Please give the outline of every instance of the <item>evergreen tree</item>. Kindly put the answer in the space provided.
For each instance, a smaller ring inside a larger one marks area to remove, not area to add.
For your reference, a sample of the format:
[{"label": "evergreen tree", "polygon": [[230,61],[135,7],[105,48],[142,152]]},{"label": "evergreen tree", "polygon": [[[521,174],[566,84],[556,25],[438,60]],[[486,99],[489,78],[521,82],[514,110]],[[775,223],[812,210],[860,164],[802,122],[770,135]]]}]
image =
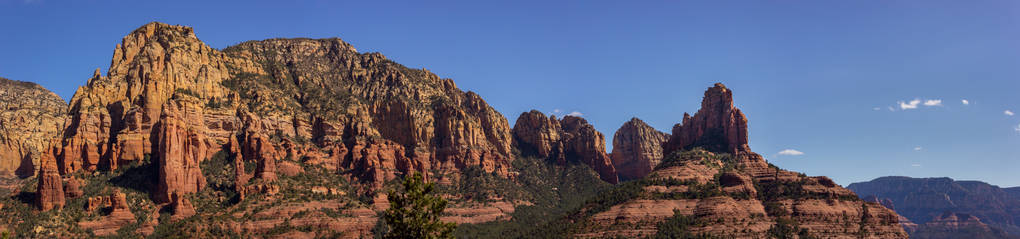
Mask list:
[{"label": "evergreen tree", "polygon": [[456,227],[456,223],[445,223],[439,220],[448,203],[446,200],[435,194],[435,187],[433,183],[425,182],[421,174],[416,173],[410,176],[405,177],[402,183],[403,191],[391,190],[388,194],[390,206],[382,217],[389,229],[383,238],[453,238],[453,232]]}]

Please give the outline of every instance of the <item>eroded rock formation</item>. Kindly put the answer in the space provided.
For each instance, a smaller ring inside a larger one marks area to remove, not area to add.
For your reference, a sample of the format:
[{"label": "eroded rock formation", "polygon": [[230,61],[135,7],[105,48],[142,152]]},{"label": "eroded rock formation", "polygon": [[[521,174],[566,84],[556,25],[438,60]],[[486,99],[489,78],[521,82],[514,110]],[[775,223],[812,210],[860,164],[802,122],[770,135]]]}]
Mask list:
[{"label": "eroded rock formation", "polygon": [[733,105],[732,92],[721,83],[717,83],[705,92],[701,107],[693,117],[685,113],[684,117],[681,123],[674,126],[672,130],[672,135],[664,146],[664,152],[669,152],[700,147],[713,152],[723,152],[736,153],[742,151],[750,151],[747,143],[748,139],[747,120],[741,111]]},{"label": "eroded rock formation", "polygon": [[204,134],[203,124],[189,123],[189,120],[202,119],[201,111],[197,108],[186,103],[179,106],[177,102],[169,102],[163,108],[159,123],[155,126],[156,134],[156,140],[158,148],[155,157],[159,172],[155,191],[152,196],[154,201],[158,203],[171,202],[172,195],[194,193],[205,188],[206,180],[200,168],[200,162],[206,159],[209,154],[209,144]]},{"label": "eroded rock formation", "polygon": [[621,180],[625,181],[635,179],[639,179],[645,176],[655,168],[663,158],[662,145],[670,135],[656,130],[638,118],[633,118],[618,129],[614,135],[613,142],[613,149],[610,156]]},{"label": "eroded rock formation", "polygon": [[52,147],[41,155],[40,164],[41,162],[38,178],[37,193],[35,198],[37,207],[44,211],[56,208],[62,208],[65,202],[65,196],[63,182],[58,170],[56,159],[53,157],[54,147]]},{"label": "eroded rock formation", "polygon": [[575,159],[593,168],[603,180],[614,184],[618,182],[617,173],[610,158],[606,153],[604,136],[599,132],[583,118],[572,116],[566,116],[561,120],[557,120],[555,116],[546,117],[543,113],[535,110],[521,114],[516,122],[513,132],[518,144],[522,149],[539,157],[553,159],[561,165],[567,163],[566,159]]}]

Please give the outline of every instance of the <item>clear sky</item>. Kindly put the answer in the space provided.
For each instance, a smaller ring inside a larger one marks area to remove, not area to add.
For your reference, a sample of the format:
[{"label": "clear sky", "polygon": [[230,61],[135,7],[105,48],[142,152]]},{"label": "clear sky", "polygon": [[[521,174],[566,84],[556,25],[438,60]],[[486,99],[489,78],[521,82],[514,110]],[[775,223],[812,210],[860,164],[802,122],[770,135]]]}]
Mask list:
[{"label": "clear sky", "polygon": [[340,37],[363,52],[380,52],[409,67],[424,68],[457,82],[460,88],[477,92],[513,122],[520,113],[532,109],[563,115],[577,111],[610,139],[618,126],[635,116],[666,132],[688,112],[697,111],[703,91],[715,82],[723,82],[735,92],[735,102],[749,118],[751,148],[779,166],[813,175],[827,175],[842,185],[888,175],[982,180],[1001,186],[1020,186],[1020,117],[1007,112],[1020,111],[1020,1],[662,1],[515,1],[511,3],[424,1],[391,2],[291,1],[236,2],[214,1],[100,1],[0,0],[0,76],[39,83],[68,100],[97,67],[106,72],[115,46],[125,34],[150,21],[192,26],[200,39],[217,49],[244,41],[280,37]]}]

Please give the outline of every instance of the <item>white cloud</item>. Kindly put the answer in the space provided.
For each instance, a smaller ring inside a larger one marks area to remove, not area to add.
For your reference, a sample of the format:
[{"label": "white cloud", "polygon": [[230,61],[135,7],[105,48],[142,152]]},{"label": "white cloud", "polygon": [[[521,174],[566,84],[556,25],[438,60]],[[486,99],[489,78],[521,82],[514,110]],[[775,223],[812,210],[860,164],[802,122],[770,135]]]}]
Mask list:
[{"label": "white cloud", "polygon": [[553,112],[555,113],[559,113],[562,111],[559,109],[554,109]]},{"label": "white cloud", "polygon": [[908,102],[900,101],[898,102],[900,109],[905,110],[912,109],[916,109],[921,102],[921,100],[919,99],[915,99]]},{"label": "white cloud", "polygon": [[891,107],[893,106],[889,106],[887,107],[889,111],[895,111],[895,108]]},{"label": "white cloud", "polygon": [[961,100],[962,104],[967,105],[971,104],[970,103],[968,100],[964,99]]},{"label": "white cloud", "polygon": [[1014,116],[1015,114],[1015,113],[1009,110],[1005,110],[1004,113],[1005,115],[1010,116]]},{"label": "white cloud", "polygon": [[566,115],[572,116],[579,117],[584,115],[582,113],[577,111],[574,111]]},{"label": "white cloud", "polygon": [[923,149],[921,146],[918,146],[913,149],[915,151],[919,151]]},{"label": "white cloud", "polygon": [[912,167],[921,167],[921,164],[915,163],[916,164],[911,164]]},{"label": "white cloud", "polygon": [[1019,125],[1014,129],[1018,132],[1020,132],[1020,125]]},{"label": "white cloud", "polygon": [[800,151],[792,149],[786,149],[781,151],[777,154],[781,155],[785,155],[796,156],[803,155],[804,153]]},{"label": "white cloud", "polygon": [[929,99],[931,100],[927,100],[922,103],[926,106],[942,106],[942,100],[938,99]]},{"label": "white cloud", "polygon": [[878,111],[882,109],[879,107],[874,107],[873,109],[874,111]]}]

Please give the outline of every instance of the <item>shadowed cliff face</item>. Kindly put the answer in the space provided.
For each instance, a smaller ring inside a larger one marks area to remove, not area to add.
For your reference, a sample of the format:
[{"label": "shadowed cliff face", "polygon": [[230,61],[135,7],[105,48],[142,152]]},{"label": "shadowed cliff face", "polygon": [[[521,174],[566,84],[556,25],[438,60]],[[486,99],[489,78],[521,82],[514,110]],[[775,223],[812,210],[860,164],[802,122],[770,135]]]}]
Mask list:
[{"label": "shadowed cliff face", "polygon": [[[973,216],[994,229],[1000,229],[1007,233],[1014,235],[1020,235],[1020,228],[1018,224],[1020,220],[1020,197],[1013,195],[1006,189],[978,181],[958,181],[948,178],[881,177],[867,182],[860,182],[851,184],[847,187],[860,195],[871,195],[882,200],[887,200],[893,205],[898,213],[916,224],[924,226],[933,221],[957,218],[943,215],[948,212]],[[946,228],[929,228],[932,230],[947,233],[954,231]],[[935,223],[931,227],[949,225],[945,223]],[[968,234],[955,234],[962,236]]]},{"label": "shadowed cliff face", "polygon": [[50,139],[57,136],[58,132],[63,126],[66,108],[66,103],[57,95],[34,83],[15,81],[0,77],[0,177],[28,177],[34,175],[38,171],[41,153],[46,150]]}]

